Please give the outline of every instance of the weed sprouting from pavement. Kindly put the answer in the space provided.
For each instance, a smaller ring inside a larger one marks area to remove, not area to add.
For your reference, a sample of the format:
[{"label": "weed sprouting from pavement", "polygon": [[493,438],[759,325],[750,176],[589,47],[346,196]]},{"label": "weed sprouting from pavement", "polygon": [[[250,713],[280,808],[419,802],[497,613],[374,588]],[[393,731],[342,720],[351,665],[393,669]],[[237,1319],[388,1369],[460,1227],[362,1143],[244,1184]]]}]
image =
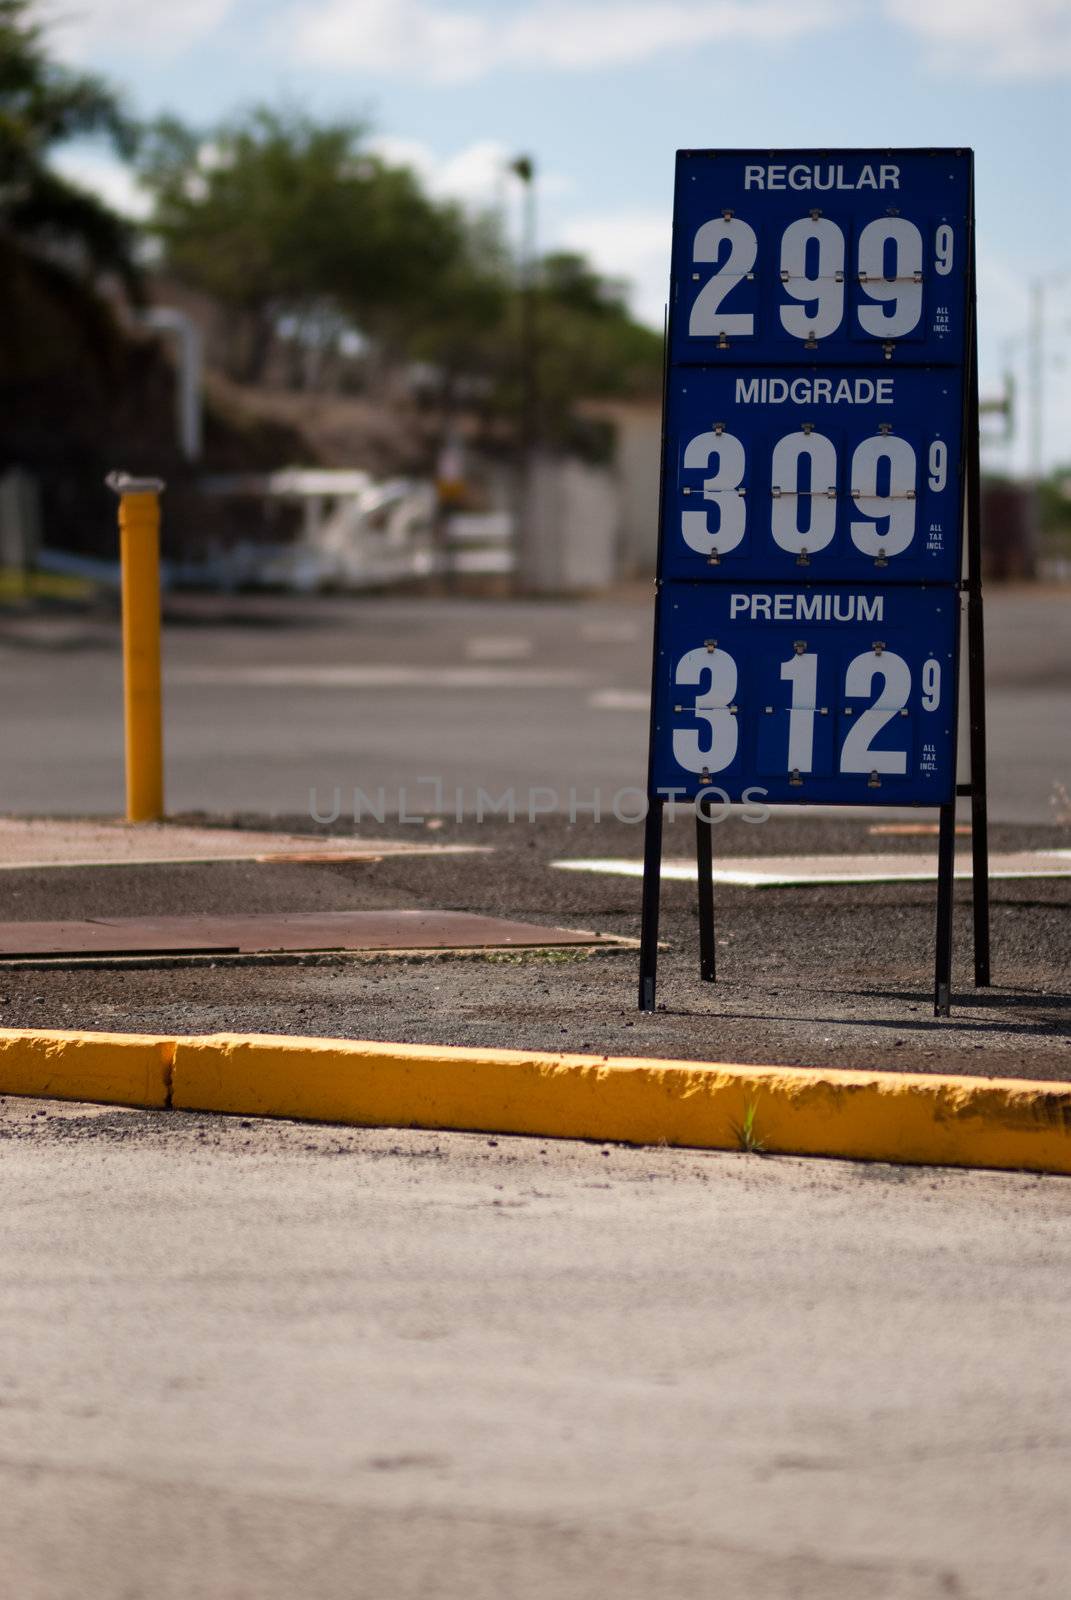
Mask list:
[{"label": "weed sprouting from pavement", "polygon": [[740,1150],[748,1153],[763,1154],[766,1149],[765,1141],[759,1136],[756,1126],[757,1102],[753,1100],[747,1104],[742,1122],[733,1124],[733,1131],[737,1139]]}]

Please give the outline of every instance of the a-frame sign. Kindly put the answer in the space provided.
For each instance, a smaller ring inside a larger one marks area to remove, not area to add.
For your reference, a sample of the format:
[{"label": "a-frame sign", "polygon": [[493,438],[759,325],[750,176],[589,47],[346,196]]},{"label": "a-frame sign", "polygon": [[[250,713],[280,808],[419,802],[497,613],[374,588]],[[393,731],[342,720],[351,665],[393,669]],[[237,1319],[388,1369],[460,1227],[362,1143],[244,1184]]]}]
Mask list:
[{"label": "a-frame sign", "polygon": [[[949,1013],[956,796],[972,802],[975,982],[989,984],[988,860],[980,538],[973,156],[968,150],[700,151],[677,154],[666,371],[640,972],[640,1009],[655,1007],[663,808],[668,798],[693,801],[696,812],[701,978],[716,976],[710,803],[937,807],[939,815],[935,1012]],[[961,619],[966,625],[970,776],[956,781]]]}]

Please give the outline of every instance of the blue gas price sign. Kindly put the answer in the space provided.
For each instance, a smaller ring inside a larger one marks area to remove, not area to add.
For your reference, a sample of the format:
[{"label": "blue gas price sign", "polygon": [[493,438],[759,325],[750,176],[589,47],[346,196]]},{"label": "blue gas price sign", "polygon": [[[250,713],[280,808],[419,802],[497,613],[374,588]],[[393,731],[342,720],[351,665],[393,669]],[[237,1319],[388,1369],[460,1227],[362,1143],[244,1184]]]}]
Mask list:
[{"label": "blue gas price sign", "polygon": [[967,150],[897,151],[683,151],[677,155],[671,300],[672,360],[716,365],[810,363],[816,361],[881,365],[961,363],[965,351],[972,158]]},{"label": "blue gas price sign", "polygon": [[664,577],[813,581],[850,579],[859,582],[955,582],[960,573],[962,395],[959,373],[948,369],[862,370],[850,367],[673,369],[667,393],[662,570]]},{"label": "blue gas price sign", "polygon": [[954,589],[876,588],[674,583],[663,591],[655,669],[651,780],[651,794],[694,798],[710,790],[735,802],[937,805],[948,802],[954,794],[954,743],[959,597]]},{"label": "blue gas price sign", "polygon": [[[685,151],[677,153],[659,519],[659,542],[640,952],[640,1007],[653,1010],[658,952],[659,885],[665,801],[695,802],[700,977],[717,977],[711,812],[715,803],[939,807],[935,1009],[947,1015],[950,1003],[955,804],[959,794],[972,801],[976,982],[989,982],[984,703],[980,571],[973,158],[969,150]],[[971,782],[956,784],[960,609],[967,628]]]}]

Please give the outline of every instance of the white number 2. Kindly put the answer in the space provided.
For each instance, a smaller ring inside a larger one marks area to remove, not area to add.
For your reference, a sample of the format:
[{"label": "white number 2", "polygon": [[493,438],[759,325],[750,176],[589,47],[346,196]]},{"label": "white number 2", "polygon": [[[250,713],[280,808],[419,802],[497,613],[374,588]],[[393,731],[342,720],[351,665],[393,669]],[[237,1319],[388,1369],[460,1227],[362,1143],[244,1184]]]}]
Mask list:
[{"label": "white number 2", "polygon": [[722,303],[731,290],[751,273],[756,261],[758,242],[754,229],[740,218],[719,218],[703,223],[696,232],[693,247],[693,261],[697,264],[718,262],[722,244],[729,242],[729,256],[724,266],[713,273],[700,290],[692,306],[689,319],[689,336],[748,336],[754,333],[754,316],[749,313],[720,311]]},{"label": "white number 2", "polygon": [[861,713],[850,728],[841,750],[840,771],[847,773],[877,772],[893,775],[905,775],[907,767],[907,752],[902,750],[872,750],[870,742],[893,717],[906,706],[911,688],[911,673],[907,662],[895,652],[885,651],[881,654],[869,652],[858,655],[849,663],[845,678],[845,693],[850,697],[864,697],[870,694],[875,675],[882,675],[883,686],[876,700]]}]

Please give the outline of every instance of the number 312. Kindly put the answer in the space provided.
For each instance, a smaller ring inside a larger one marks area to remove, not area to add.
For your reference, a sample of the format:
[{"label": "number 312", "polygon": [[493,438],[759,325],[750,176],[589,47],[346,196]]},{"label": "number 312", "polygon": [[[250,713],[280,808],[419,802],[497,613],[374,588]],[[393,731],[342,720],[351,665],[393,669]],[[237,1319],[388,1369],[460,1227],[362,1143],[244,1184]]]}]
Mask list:
[{"label": "number 312", "polygon": [[[739,735],[737,708],[733,703],[738,691],[737,660],[725,650],[700,647],[687,652],[677,664],[674,676],[675,685],[700,687],[690,711],[707,724],[708,748],[704,748],[698,730],[675,729],[672,736],[673,756],[687,772],[713,774],[724,771],[736,759]],[[905,749],[873,749],[871,742],[886,724],[906,708],[913,683],[908,661],[893,651],[859,653],[847,665],[844,684],[846,697],[864,697],[873,692],[873,679],[880,675],[883,687],[874,702],[859,714],[844,736],[838,766],[840,773],[906,774],[908,757]],[[791,685],[785,770],[806,773],[813,771],[814,726],[817,709],[818,655],[795,654],[780,666],[780,678]],[[931,657],[923,665],[921,705],[928,712],[937,711],[941,700],[941,666]]]}]

